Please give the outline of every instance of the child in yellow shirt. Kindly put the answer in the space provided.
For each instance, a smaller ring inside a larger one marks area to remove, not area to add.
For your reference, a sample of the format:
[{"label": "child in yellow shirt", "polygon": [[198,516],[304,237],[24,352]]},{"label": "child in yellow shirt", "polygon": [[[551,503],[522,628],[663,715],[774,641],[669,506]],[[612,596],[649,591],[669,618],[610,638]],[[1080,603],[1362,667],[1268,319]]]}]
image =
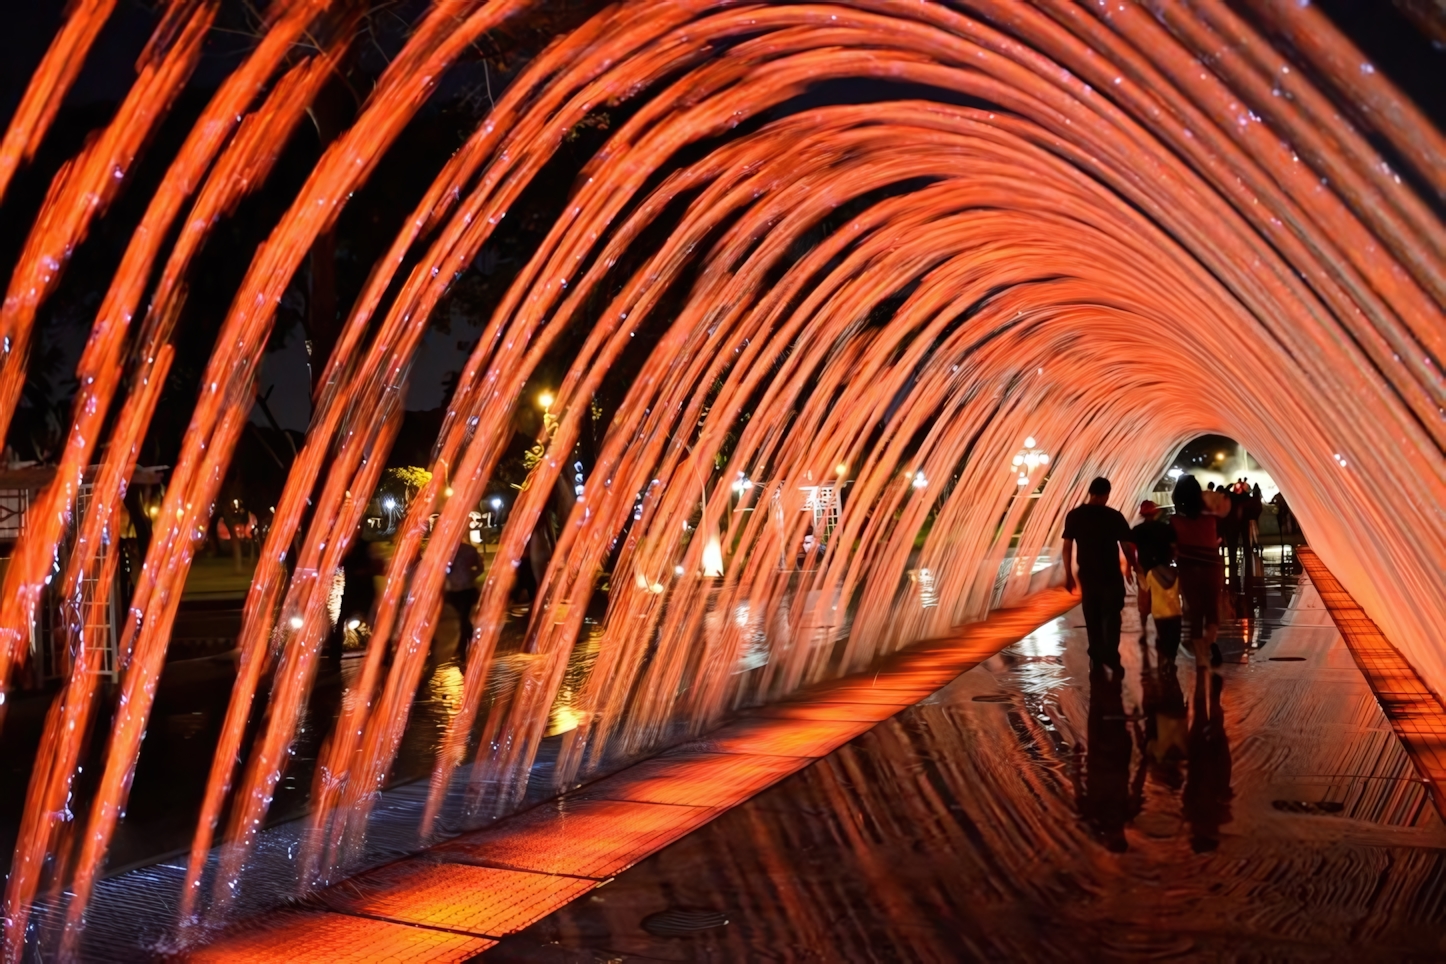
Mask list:
[{"label": "child in yellow shirt", "polygon": [[1146,574],[1145,581],[1150,597],[1151,614],[1155,620],[1157,635],[1156,643],[1158,658],[1162,664],[1174,662],[1180,645],[1182,629],[1182,612],[1180,587],[1177,568],[1172,564],[1158,565]]}]

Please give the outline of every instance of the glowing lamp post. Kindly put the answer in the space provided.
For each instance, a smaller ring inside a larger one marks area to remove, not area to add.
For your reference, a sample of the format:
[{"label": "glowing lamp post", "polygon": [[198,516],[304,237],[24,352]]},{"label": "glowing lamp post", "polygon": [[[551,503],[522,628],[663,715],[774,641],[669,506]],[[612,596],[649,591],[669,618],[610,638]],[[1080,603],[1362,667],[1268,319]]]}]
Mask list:
[{"label": "glowing lamp post", "polygon": [[1037,443],[1035,437],[1026,437],[1023,449],[1012,458],[1010,467],[1011,471],[1017,473],[1017,483],[1022,489],[1030,485],[1034,471],[1049,464],[1050,455],[1037,447]]},{"label": "glowing lamp post", "polygon": [[702,560],[703,577],[712,578],[724,576],[724,565],[720,538],[715,534],[711,534],[708,539],[703,551]]}]

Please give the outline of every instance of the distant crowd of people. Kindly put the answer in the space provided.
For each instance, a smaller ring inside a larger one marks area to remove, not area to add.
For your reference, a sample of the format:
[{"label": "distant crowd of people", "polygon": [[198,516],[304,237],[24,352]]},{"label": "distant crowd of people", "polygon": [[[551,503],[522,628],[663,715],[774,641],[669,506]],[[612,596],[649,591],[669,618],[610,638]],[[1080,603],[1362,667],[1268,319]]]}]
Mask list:
[{"label": "distant crowd of people", "polygon": [[[1228,568],[1230,582],[1237,586],[1254,574],[1263,504],[1261,489],[1242,478],[1232,484],[1202,488],[1195,476],[1183,475],[1174,486],[1174,512],[1168,515],[1152,501],[1144,501],[1138,510],[1143,521],[1131,528],[1123,514],[1107,505],[1112,487],[1108,479],[1098,477],[1090,484],[1088,501],[1067,514],[1063,536],[1066,589],[1080,592],[1092,668],[1116,668],[1127,582],[1118,560],[1122,551],[1135,580],[1142,632],[1149,617],[1155,619],[1158,655],[1163,664],[1173,664],[1185,639],[1200,669],[1223,661],[1217,640]],[[1290,511],[1279,495],[1273,501],[1284,533]]]}]

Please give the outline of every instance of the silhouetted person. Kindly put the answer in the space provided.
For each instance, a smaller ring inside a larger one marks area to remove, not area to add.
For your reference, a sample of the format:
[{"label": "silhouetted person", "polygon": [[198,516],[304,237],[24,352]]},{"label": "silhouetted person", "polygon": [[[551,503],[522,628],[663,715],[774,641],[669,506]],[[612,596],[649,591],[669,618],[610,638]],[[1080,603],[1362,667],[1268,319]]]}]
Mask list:
[{"label": "silhouetted person", "polygon": [[[1205,496],[1194,476],[1185,475],[1177,482],[1174,492],[1175,514],[1170,521],[1176,536],[1175,548],[1180,576],[1181,593],[1189,616],[1189,640],[1199,668],[1203,670],[1207,659],[1217,665],[1223,660],[1216,641],[1219,627],[1220,597],[1223,590],[1223,567],[1219,552],[1220,542],[1216,514],[1207,510]],[[1221,496],[1220,507],[1214,512],[1229,511]]]},{"label": "silhouetted person", "polygon": [[1161,511],[1154,501],[1147,500],[1140,503],[1139,514],[1144,520],[1132,529],[1132,540],[1137,552],[1137,600],[1141,629],[1141,641],[1145,638],[1148,620],[1152,612],[1150,590],[1146,577],[1152,569],[1169,563],[1173,558],[1174,530],[1161,517]]},{"label": "silhouetted person", "polygon": [[1122,696],[1122,676],[1117,675],[1111,680],[1097,673],[1090,680],[1090,700],[1082,788],[1077,788],[1078,807],[1087,824],[1108,850],[1121,853],[1128,849],[1123,827],[1137,812],[1138,806],[1130,791],[1130,767],[1133,749],[1133,742],[1127,728]]},{"label": "silhouetted person", "polygon": [[1276,508],[1278,533],[1283,537],[1294,534],[1295,526],[1293,515],[1282,492],[1277,492],[1270,502]]},{"label": "silhouetted person", "polygon": [[1218,674],[1199,673],[1196,678],[1193,715],[1188,742],[1188,769],[1182,799],[1184,817],[1191,827],[1191,847],[1197,853],[1216,850],[1219,844],[1219,828],[1232,820],[1232,760],[1221,699],[1223,680]]},{"label": "silhouetted person", "polygon": [[344,581],[338,624],[332,629],[327,642],[327,657],[333,660],[340,660],[344,649],[345,632],[350,629],[354,632],[372,621],[376,595],[373,574],[375,565],[371,555],[369,544],[356,535],[341,562]]},{"label": "silhouetted person", "polygon": [[444,582],[445,600],[456,611],[459,621],[459,636],[458,647],[459,657],[464,659],[473,631],[472,614],[480,595],[479,583],[483,573],[482,557],[469,541],[463,541],[458,546],[448,567]]},{"label": "silhouetted person", "polygon": [[[148,551],[152,536],[152,522],[141,496],[143,487],[139,485],[133,485],[127,488],[123,498],[124,506],[129,516],[130,522],[135,534],[135,547],[137,559],[144,560]],[[138,574],[140,566],[138,562],[133,569]]]},{"label": "silhouetted person", "polygon": [[1228,498],[1229,512],[1218,520],[1218,533],[1225,544],[1229,584],[1237,590],[1240,585],[1239,557],[1242,538],[1243,517],[1242,498],[1234,485],[1223,490]]},{"label": "silhouetted person", "polygon": [[1242,514],[1246,575],[1248,580],[1256,574],[1255,560],[1259,550],[1259,521],[1263,513],[1264,505],[1260,486],[1256,484],[1242,495]]},{"label": "silhouetted person", "polygon": [[1063,556],[1066,588],[1071,593],[1077,588],[1072,562],[1078,560],[1078,584],[1087,631],[1092,668],[1104,665],[1118,667],[1120,663],[1118,648],[1121,632],[1121,614],[1125,598],[1125,583],[1119,563],[1119,552],[1123,550],[1132,572],[1139,567],[1128,523],[1120,512],[1107,505],[1112,483],[1101,477],[1090,482],[1088,502],[1070,511],[1065,519]]},{"label": "silhouetted person", "polygon": [[249,522],[251,518],[249,511],[242,505],[240,498],[222,499],[221,508],[221,516],[216,525],[218,540],[224,543],[233,558],[232,572],[240,575],[243,571],[242,564],[245,540],[249,537]]},{"label": "silhouetted person", "polygon": [[531,537],[528,542],[527,551],[528,564],[525,568],[530,577],[529,598],[535,609],[540,591],[555,548],[555,533],[550,513],[544,510],[539,516]]}]

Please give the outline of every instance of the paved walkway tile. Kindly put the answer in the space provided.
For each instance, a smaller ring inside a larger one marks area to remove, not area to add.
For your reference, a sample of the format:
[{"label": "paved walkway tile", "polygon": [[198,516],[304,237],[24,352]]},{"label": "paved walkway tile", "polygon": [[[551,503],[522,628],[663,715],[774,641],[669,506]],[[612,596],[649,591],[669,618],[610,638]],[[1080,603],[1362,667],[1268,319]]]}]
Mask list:
[{"label": "paved walkway tile", "polygon": [[730,807],[750,798],[801,767],[797,757],[680,751],[642,762],[624,772],[589,785],[580,792],[583,799],[607,799],[714,808]]},{"label": "paved walkway tile", "polygon": [[423,863],[404,861],[352,878],[326,891],[321,900],[334,911],[435,927],[480,936],[505,934],[530,921],[534,905],[541,900],[565,902],[596,886],[592,880],[454,863]]},{"label": "paved walkway tile", "polygon": [[829,703],[783,703],[750,709],[743,712],[743,718],[783,718],[792,719],[879,722],[896,714],[904,706],[888,704]]},{"label": "paved walkway tile", "polygon": [[704,738],[686,743],[671,752],[680,753],[706,752],[751,755],[759,754],[808,758],[819,758],[873,727],[872,721],[843,721],[753,718],[729,724],[714,731]]},{"label": "paved walkway tile", "polygon": [[475,861],[489,866],[606,880],[716,816],[712,808],[668,805],[612,800],[579,800],[567,797],[539,806],[475,833],[467,834],[429,850],[435,859]]},{"label": "paved walkway tile", "polygon": [[237,929],[210,946],[192,951],[187,958],[193,962],[235,964],[243,962],[286,962],[290,964],[355,964],[377,962],[444,964],[465,961],[497,943],[492,940],[406,924],[322,911],[282,911],[248,923],[244,929]]}]

